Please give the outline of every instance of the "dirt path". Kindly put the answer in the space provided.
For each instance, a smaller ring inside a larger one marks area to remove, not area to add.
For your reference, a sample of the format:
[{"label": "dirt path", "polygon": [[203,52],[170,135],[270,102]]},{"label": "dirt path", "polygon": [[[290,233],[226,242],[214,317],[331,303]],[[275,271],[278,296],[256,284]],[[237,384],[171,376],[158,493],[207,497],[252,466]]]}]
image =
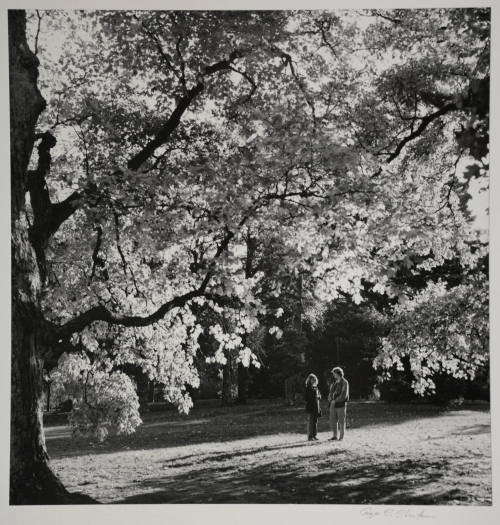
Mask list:
[{"label": "dirt path", "polygon": [[86,493],[105,503],[266,503],[315,503],[456,504],[491,505],[491,460],[490,415],[485,407],[469,407],[448,412],[426,405],[389,405],[381,403],[350,403],[348,432],[343,442],[328,442],[327,420],[321,419],[318,443],[306,442],[304,433],[305,415],[302,408],[288,408],[276,403],[267,402],[240,408],[223,409],[209,408],[195,409],[190,417],[182,417],[172,413],[149,414],[140,430],[128,438],[114,438],[104,445],[88,440],[72,441],[66,427],[47,428],[47,443],[55,467],[68,489]]}]

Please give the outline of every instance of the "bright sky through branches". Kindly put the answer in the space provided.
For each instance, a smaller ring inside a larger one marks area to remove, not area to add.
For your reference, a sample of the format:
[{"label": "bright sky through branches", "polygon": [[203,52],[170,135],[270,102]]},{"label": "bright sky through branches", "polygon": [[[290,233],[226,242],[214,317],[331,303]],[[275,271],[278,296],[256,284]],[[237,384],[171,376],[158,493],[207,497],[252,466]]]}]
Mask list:
[{"label": "bright sky through branches", "polygon": [[[57,63],[62,54],[73,45],[77,52],[82,41],[91,43],[93,27],[90,31],[89,20],[83,19],[75,10],[59,10],[59,13],[64,13],[70,23],[60,24],[57,32],[49,32],[43,18],[51,16],[51,11],[37,10],[41,20],[35,12],[31,12],[28,28],[28,40],[32,48],[43,48],[43,58]],[[469,203],[469,208],[473,216],[474,225],[481,233],[483,238],[488,237],[489,215],[489,194],[487,180],[471,180],[470,187],[471,199]],[[366,10],[338,10],[339,13],[356,26],[364,30],[374,23],[376,18]],[[369,52],[353,53],[350,59],[362,73],[364,61],[369,60],[373,64],[378,64],[381,71],[393,63],[394,59],[387,55],[381,61]],[[212,102],[208,101],[204,110],[198,112],[194,115],[186,114],[187,118],[210,121],[215,118],[210,108]],[[57,195],[58,200],[65,199],[72,188],[67,188]],[[59,142],[64,143],[62,135],[70,130],[60,129]],[[297,22],[293,20],[288,23],[288,29],[293,29]],[[230,74],[236,77],[236,83],[241,82],[242,78],[235,73]],[[153,104],[153,99],[145,97],[145,103]],[[141,79],[138,77],[132,80],[136,83],[140,83]],[[42,63],[41,76],[43,81],[44,68]],[[324,53],[326,49],[320,49],[318,53]],[[81,42],[75,46],[74,42]],[[40,26],[38,35],[38,24]]]}]

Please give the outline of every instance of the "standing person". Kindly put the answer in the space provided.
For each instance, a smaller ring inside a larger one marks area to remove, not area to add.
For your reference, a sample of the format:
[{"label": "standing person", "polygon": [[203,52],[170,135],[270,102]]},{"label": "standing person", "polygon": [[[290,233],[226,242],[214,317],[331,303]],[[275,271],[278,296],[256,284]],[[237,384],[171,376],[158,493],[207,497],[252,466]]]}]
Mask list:
[{"label": "standing person", "polygon": [[[329,387],[328,400],[328,414],[330,425],[332,431],[332,435],[336,437],[336,431],[334,431],[334,427],[335,413],[334,414],[335,406],[334,399],[335,395],[335,391],[337,387],[336,378],[331,370],[328,374],[327,382]],[[330,439],[331,440],[335,439],[332,436]]]},{"label": "standing person", "polygon": [[333,434],[330,440],[342,440],[345,432],[347,402],[349,399],[349,382],[345,379],[343,370],[339,367],[334,367],[332,371],[335,381],[332,385],[329,396],[329,401],[331,399],[329,414],[332,433]]},{"label": "standing person", "polygon": [[309,414],[308,425],[308,441],[314,441],[318,440],[317,435],[317,425],[318,419],[321,414],[319,401],[321,398],[318,388],[318,378],[313,374],[309,374],[306,380],[306,389],[305,394],[306,410]]}]

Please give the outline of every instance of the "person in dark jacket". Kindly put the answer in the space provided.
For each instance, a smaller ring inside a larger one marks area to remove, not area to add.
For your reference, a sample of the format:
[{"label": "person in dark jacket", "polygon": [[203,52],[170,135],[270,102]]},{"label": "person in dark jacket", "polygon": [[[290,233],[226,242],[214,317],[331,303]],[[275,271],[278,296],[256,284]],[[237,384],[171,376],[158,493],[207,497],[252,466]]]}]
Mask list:
[{"label": "person in dark jacket", "polygon": [[309,374],[306,380],[305,400],[306,402],[306,411],[309,415],[308,424],[308,440],[313,441],[317,440],[317,425],[318,419],[321,414],[319,401],[321,398],[318,388],[318,378],[313,374]]}]

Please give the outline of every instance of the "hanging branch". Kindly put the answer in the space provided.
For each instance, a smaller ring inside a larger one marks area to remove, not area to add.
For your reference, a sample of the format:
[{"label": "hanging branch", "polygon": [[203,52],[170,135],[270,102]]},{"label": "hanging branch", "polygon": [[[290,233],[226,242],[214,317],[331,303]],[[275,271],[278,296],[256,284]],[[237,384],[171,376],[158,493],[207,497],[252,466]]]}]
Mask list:
[{"label": "hanging branch", "polygon": [[34,51],[35,56],[39,55],[38,54],[38,46],[40,31],[42,18],[43,18],[40,14],[39,10],[37,8],[36,13],[38,19],[37,26],[37,30],[35,38]]}]

